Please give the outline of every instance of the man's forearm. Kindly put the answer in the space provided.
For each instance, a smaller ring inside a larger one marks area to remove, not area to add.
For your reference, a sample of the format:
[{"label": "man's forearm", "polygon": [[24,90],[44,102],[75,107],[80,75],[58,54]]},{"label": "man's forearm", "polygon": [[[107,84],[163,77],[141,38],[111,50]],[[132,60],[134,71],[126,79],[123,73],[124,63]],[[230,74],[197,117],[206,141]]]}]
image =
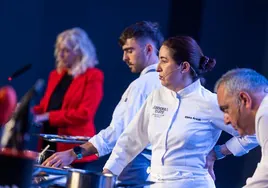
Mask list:
[{"label": "man's forearm", "polygon": [[84,156],[88,156],[94,154],[98,154],[98,152],[96,148],[95,148],[91,142],[87,142],[79,146],[82,148],[82,155]]}]

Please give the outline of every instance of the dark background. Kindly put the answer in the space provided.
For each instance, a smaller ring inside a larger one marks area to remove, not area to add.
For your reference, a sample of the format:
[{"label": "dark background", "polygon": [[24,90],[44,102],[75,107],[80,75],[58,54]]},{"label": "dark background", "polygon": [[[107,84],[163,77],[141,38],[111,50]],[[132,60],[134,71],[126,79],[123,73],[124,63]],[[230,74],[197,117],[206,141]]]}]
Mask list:
[{"label": "dark background", "polygon": [[[207,88],[212,90],[215,82],[223,73],[232,68],[239,67],[245,67],[252,68],[267,76],[268,44],[268,16],[268,0],[227,0],[223,1],[209,0],[140,0],[130,1],[116,0],[112,1],[98,0],[22,0],[1,0],[0,5],[0,41],[1,67],[0,86],[10,84],[15,88],[19,98],[31,87],[38,78],[47,79],[49,72],[53,69],[55,64],[53,55],[56,36],[63,30],[78,26],[86,30],[96,47],[100,63],[98,67],[104,71],[105,77],[105,94],[95,120],[96,126],[98,131],[108,126],[110,122],[113,110],[130,82],[138,76],[131,73],[122,61],[122,52],[117,43],[118,38],[123,29],[127,26],[138,21],[147,20],[158,22],[165,37],[177,35],[188,35],[194,37],[199,43],[206,56],[217,58],[217,64],[215,70],[207,75]],[[243,186],[247,177],[252,175],[260,158],[260,151],[258,147],[243,157],[229,157],[216,163],[215,170],[217,179],[215,184],[220,188],[234,188]],[[8,76],[17,69],[28,63],[33,64],[32,69],[10,83],[7,80]],[[230,137],[224,133],[218,142],[223,143]],[[104,162],[107,157],[99,161]]]}]

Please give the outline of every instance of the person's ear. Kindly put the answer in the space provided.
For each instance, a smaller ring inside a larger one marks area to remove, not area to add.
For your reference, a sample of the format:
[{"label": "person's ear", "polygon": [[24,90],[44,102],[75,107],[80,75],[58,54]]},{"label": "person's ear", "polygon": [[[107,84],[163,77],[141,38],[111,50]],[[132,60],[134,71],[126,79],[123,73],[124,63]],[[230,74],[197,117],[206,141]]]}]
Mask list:
[{"label": "person's ear", "polygon": [[147,44],[145,48],[146,55],[147,54],[152,54],[153,50],[153,46],[151,44]]},{"label": "person's ear", "polygon": [[181,73],[185,73],[190,71],[191,64],[190,66],[189,62],[185,61],[181,63]]},{"label": "person's ear", "polygon": [[249,94],[250,93],[244,92],[246,91],[242,91],[238,94],[240,105],[246,106],[245,107],[250,109],[252,106],[252,100]]}]

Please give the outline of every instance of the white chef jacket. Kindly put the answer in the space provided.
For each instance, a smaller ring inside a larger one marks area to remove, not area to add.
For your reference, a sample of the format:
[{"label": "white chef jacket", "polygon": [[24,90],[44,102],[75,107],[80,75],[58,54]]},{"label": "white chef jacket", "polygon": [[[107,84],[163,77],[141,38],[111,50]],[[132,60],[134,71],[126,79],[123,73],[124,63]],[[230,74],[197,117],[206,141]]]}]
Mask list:
[{"label": "white chef jacket", "polygon": [[242,155],[258,145],[255,136],[251,136],[239,137],[237,132],[229,125],[225,125],[223,119],[223,114],[219,108],[216,94],[212,93],[201,85],[199,79],[192,84],[176,93],[164,87],[154,91],[147,99],[144,105],[124,132],[120,137],[109,159],[105,164],[104,168],[108,169],[118,176],[126,165],[149,143],[152,145],[151,174],[155,177],[153,181],[164,180],[173,180],[180,176],[179,170],[185,170],[194,174],[205,174],[206,155],[211,151],[219,138],[222,130],[227,132],[234,136],[226,144],[227,148],[236,156]]},{"label": "white chef jacket", "polygon": [[[127,126],[141,107],[144,102],[149,95],[153,90],[161,87],[161,83],[159,79],[159,74],[156,72],[157,64],[154,64],[147,67],[143,70],[138,78],[132,82],[124,93],[120,101],[116,107],[114,111],[110,125],[105,129],[101,131],[96,135],[89,140],[97,150],[99,156],[103,156],[110,153],[114,147],[119,137],[123,132]],[[144,156],[150,159],[150,155],[144,152]],[[150,150],[150,147],[147,148]]]},{"label": "white chef jacket", "polygon": [[258,165],[252,178],[248,178],[247,183],[247,185],[243,187],[246,188],[268,188],[268,95],[266,95],[266,96],[261,103],[255,117],[255,127],[257,139],[261,147],[262,156],[261,159],[260,163],[258,163]]}]

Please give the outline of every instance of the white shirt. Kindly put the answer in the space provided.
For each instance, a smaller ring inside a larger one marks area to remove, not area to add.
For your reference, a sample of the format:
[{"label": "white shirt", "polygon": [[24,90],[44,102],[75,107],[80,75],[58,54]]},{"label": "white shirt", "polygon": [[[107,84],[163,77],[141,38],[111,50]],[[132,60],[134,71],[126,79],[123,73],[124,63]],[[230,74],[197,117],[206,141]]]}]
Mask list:
[{"label": "white shirt", "polygon": [[247,185],[243,187],[248,188],[268,188],[268,94],[263,100],[256,114],[255,121],[255,127],[257,139],[261,147],[261,149],[262,155],[261,160],[256,169],[252,178],[247,179]]},{"label": "white shirt", "polygon": [[[96,135],[89,140],[98,151],[98,156],[103,156],[110,153],[114,147],[119,137],[128,125],[138,111],[149,95],[154,89],[162,87],[159,79],[159,74],[156,72],[157,64],[154,64],[147,67],[143,70],[138,78],[132,82],[124,93],[120,101],[116,107],[113,114],[112,120],[109,126],[105,129],[101,131]],[[145,153],[144,156],[148,157]]]},{"label": "white shirt", "polygon": [[[251,149],[258,145],[255,136],[239,137],[237,132],[229,125],[225,125],[223,119],[223,114],[220,110],[217,101],[217,96],[206,89],[200,84],[200,80],[198,80],[177,93],[164,87],[154,91],[147,99],[144,105],[124,132],[120,137],[111,155],[104,168],[108,169],[118,176],[124,168],[137,154],[141,152],[148,143],[152,144],[151,174],[157,171],[158,175],[161,179],[165,179],[164,171],[167,171],[166,167],[171,167],[174,172],[174,176],[178,175],[174,169],[185,169],[189,170],[204,172],[207,155],[215,145],[220,136],[222,129],[234,136],[226,144],[227,147],[234,155],[239,156],[245,154]],[[169,174],[169,179],[174,179],[171,174]],[[165,167],[165,170],[161,171],[161,167]]]}]

